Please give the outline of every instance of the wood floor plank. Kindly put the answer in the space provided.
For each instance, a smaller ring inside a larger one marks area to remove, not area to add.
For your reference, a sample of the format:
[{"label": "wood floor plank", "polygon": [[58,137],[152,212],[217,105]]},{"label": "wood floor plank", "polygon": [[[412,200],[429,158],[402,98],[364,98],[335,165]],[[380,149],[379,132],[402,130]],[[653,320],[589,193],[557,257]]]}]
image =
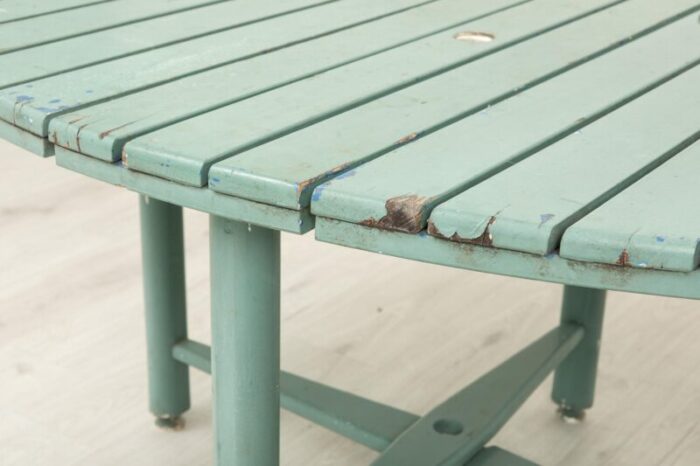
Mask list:
[{"label": "wood floor plank", "polygon": [[[372,224],[378,227],[415,233],[424,229],[433,207],[529,155],[586,125],[700,62],[700,48],[686,46],[700,41],[700,30],[697,26],[696,13],[494,105],[484,107],[481,89],[486,86],[477,76],[468,82],[475,95],[469,93],[450,100],[437,98],[440,94],[450,92],[444,86],[433,91],[413,94],[423,98],[410,109],[391,105],[391,97],[379,100],[337,118],[333,125],[321,125],[302,131],[304,138],[291,136],[283,145],[289,156],[279,161],[278,173],[294,173],[288,165],[298,160],[292,154],[311,152],[332,153],[334,147],[340,146],[353,162],[365,159],[394,147],[402,135],[417,132],[421,137],[355,169],[349,174],[316,188],[312,208],[317,214],[350,222]],[[432,133],[427,132],[467,109],[482,110]],[[340,126],[349,128],[333,140],[323,134],[337,135]],[[328,169],[315,167],[320,174]]]},{"label": "wood floor plank", "polygon": [[693,271],[700,263],[700,208],[697,201],[700,197],[700,186],[696,177],[700,170],[700,143],[696,143],[659,167],[567,229],[562,239],[560,255],[571,259],[645,268],[650,268],[679,271]]}]

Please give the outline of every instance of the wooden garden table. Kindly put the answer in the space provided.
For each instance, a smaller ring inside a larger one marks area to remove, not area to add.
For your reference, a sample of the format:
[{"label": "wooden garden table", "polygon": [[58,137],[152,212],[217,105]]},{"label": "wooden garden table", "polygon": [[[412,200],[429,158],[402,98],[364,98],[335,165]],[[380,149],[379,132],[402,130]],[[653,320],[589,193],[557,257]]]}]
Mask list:
[{"label": "wooden garden table", "polygon": [[[592,404],[606,289],[700,299],[700,184],[696,181],[700,166],[700,0],[148,0],[0,0],[0,136],[40,155],[55,155],[60,166],[140,193],[151,408],[161,425],[174,426],[189,407],[188,365],[213,373],[217,465],[277,466],[280,405],[380,452],[375,466],[526,466],[534,463],[486,444],[551,370],[556,370],[553,398],[565,416],[580,417]],[[315,228],[319,240],[427,262],[565,284],[561,325],[422,417],[279,371],[280,231],[303,234]],[[212,348],[187,339],[181,207],[194,208],[211,214],[212,308]]]}]

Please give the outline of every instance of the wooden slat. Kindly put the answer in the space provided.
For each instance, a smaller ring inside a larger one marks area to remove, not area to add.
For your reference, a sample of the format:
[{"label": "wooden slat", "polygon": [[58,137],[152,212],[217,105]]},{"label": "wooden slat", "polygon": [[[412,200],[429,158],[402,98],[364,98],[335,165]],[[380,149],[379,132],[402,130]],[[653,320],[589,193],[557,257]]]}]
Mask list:
[{"label": "wooden slat", "polygon": [[0,119],[0,139],[3,139],[32,153],[44,157],[48,157],[53,155],[54,151],[54,145],[50,143],[47,139],[38,137],[5,122]]},{"label": "wooden slat", "polygon": [[49,15],[36,17],[21,21],[12,22],[0,25],[0,54],[80,35],[99,30],[172,13],[225,0],[120,0],[116,1],[97,4],[88,8],[73,9]]},{"label": "wooden slat", "polygon": [[126,169],[120,162],[114,163],[103,162],[56,146],[56,164],[62,167],[105,182],[124,187],[142,194],[187,208],[195,209],[211,214],[277,230],[301,234],[314,228],[314,220],[308,210],[298,211],[270,206],[216,193],[211,190],[189,187]]},{"label": "wooden slat", "polygon": [[456,242],[434,237],[423,233],[415,235],[379,229],[316,216],[315,236],[317,240],[392,256],[453,267],[503,275],[584,287],[696,299],[700,299],[700,270],[689,272],[676,272],[628,267],[618,267],[605,264],[589,263],[566,259],[554,254],[544,256]]},{"label": "wooden slat", "polygon": [[[436,35],[261,95],[251,99],[219,109],[139,138],[126,146],[130,168],[155,174],[187,184],[202,185],[206,183],[208,167],[221,159],[396,90],[514,44],[552,27],[608,4],[610,0],[598,0],[584,3],[573,0],[538,0]],[[455,40],[455,33],[466,30],[493,32],[499,39],[489,42],[467,42]],[[459,68],[450,74],[457,89],[466,72]],[[208,134],[205,145],[183,134]],[[484,2],[465,4],[465,8],[483,6]],[[374,40],[373,36],[363,40]]]},{"label": "wooden slat", "polygon": [[566,230],[561,243],[561,256],[573,259],[644,268],[650,268],[680,271],[693,271],[700,263],[700,184],[697,179],[700,172],[700,142],[695,144],[668,161]]},{"label": "wooden slat", "polygon": [[[248,21],[278,15],[278,17],[232,30],[139,54],[0,91],[0,117],[38,135],[47,136],[50,119],[63,113],[148,88],[200,72],[293,45],[331,31],[370,19],[374,16],[418,4],[425,0],[399,0],[390,4],[378,1],[372,8],[363,0],[349,0],[335,2],[287,15],[283,13],[318,4],[320,0],[288,0],[284,2],[260,2],[256,0],[236,0],[237,10],[235,17]],[[225,76],[227,87],[231,87],[231,74]],[[367,7],[365,12],[357,6]],[[173,101],[171,94],[166,100]]]},{"label": "wooden slat", "polygon": [[0,2],[0,25],[4,23],[32,18],[39,16],[55,13],[71,9],[108,2],[113,0],[52,0],[48,1],[34,0],[4,0]]},{"label": "wooden slat", "polygon": [[[696,1],[662,3],[650,0],[625,3],[423,83],[391,95],[231,158],[214,166],[210,174],[211,187],[215,190],[272,204],[290,207],[308,205],[314,188],[339,172],[409,142],[420,132],[473,111],[522,89],[525,84],[540,80],[553,72],[566,70],[573,63],[590,58],[603,49],[635,36],[657,22],[676,15]],[[401,187],[403,177],[409,177],[403,192],[398,191],[390,197],[415,194],[419,180],[435,156],[437,165],[439,146],[427,156],[431,161],[420,167],[410,168],[400,173],[377,171],[377,180],[386,183],[389,190],[394,183]],[[460,168],[451,173],[449,167],[435,167],[437,184],[468,175],[468,167]],[[520,141],[528,134],[500,138],[500,129],[493,127],[498,146],[490,148],[489,156],[505,144]],[[381,219],[386,199],[379,199],[378,210],[357,214],[353,219],[359,221],[373,217]],[[631,82],[643,83],[643,75],[651,82],[666,71],[648,69]],[[667,63],[677,67],[689,50],[671,52]],[[382,187],[375,192],[370,189],[362,195],[368,198],[383,197]],[[472,144],[477,133],[482,137],[483,126],[464,136]],[[694,18],[685,34],[691,36],[697,32]],[[530,124],[553,120],[544,113]],[[461,138],[460,130],[454,130],[450,137]],[[399,159],[409,164],[412,158],[398,155]],[[557,115],[565,115],[568,110],[557,108]],[[522,96],[514,99],[505,109],[515,104]],[[555,108],[558,102],[552,101],[547,108]],[[532,110],[528,108],[525,118],[529,120]],[[617,81],[617,89],[626,83]],[[584,115],[574,115],[574,121]],[[486,165],[490,159],[480,161]],[[355,215],[349,211],[341,214]]]},{"label": "wooden slat", "polygon": [[[235,0],[237,1],[219,3],[174,14],[134,23],[6,54],[0,55],[0,88],[6,87],[76,69],[179,42],[234,28],[260,19],[259,15],[249,7],[251,0]],[[220,38],[222,42],[234,41],[235,37],[216,35],[200,40],[201,50],[207,50]],[[295,2],[286,2],[276,7],[295,7]],[[273,15],[279,11],[262,9],[263,13],[267,12]],[[182,50],[184,56],[187,50]]]},{"label": "wooden slat", "polygon": [[[533,152],[576,130],[683,71],[700,60],[700,48],[685,45],[700,42],[696,14],[683,19],[493,106],[397,149],[354,170],[352,174],[318,187],[313,208],[317,214],[355,223],[367,223],[383,228],[414,232],[424,230],[431,208]],[[471,94],[456,96],[453,101],[437,99],[435,94],[424,94],[422,104],[398,111],[387,97],[341,117],[333,124],[350,128],[340,136],[345,155],[352,160],[361,160],[392,147],[400,137],[413,131],[422,133],[455,115],[455,108],[464,109],[484,101]],[[327,126],[308,129],[303,141],[323,153],[331,152],[337,142],[321,135],[338,133]],[[297,138],[296,144],[285,143],[284,149],[296,153],[301,145]],[[484,94],[479,86],[469,86],[478,95]]]},{"label": "wooden slat", "polygon": [[[181,120],[187,117],[214,109],[263,91],[375,53],[454,24],[459,16],[474,14],[464,10],[464,2],[460,0],[445,0],[409,10],[389,17],[383,16],[389,11],[393,12],[397,8],[417,6],[416,0],[405,0],[388,3],[371,0],[357,0],[315,9],[306,14],[294,15],[284,25],[273,22],[256,26],[253,33],[260,37],[275,35],[277,30],[298,30],[308,32],[319,28],[343,25],[378,17],[383,18],[315,40],[283,50],[215,69],[99,105],[57,118],[51,126],[51,139],[65,147],[71,147],[104,160],[119,160],[125,142],[138,135]],[[514,0],[502,0],[495,4],[489,4],[487,11],[498,5],[508,5]]]},{"label": "wooden slat", "polygon": [[700,135],[700,65],[680,76],[508,169],[503,171],[435,208],[430,219],[432,233],[457,240],[546,255],[558,247],[561,236],[566,228],[672,156]]}]

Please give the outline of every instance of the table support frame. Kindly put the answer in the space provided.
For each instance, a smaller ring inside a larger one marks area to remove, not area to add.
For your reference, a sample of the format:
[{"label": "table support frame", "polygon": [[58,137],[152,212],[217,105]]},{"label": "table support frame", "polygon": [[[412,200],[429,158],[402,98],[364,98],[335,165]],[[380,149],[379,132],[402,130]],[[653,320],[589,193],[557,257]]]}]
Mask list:
[{"label": "table support frame", "polygon": [[552,395],[552,399],[559,406],[559,410],[563,418],[581,420],[585,415],[585,411],[593,405],[604,316],[606,296],[606,291],[602,290],[572,286],[565,286],[562,303],[561,316],[561,323],[580,325],[585,329],[585,337],[580,346],[568,356],[557,369],[555,373]]},{"label": "table support frame", "polygon": [[557,371],[553,398],[561,405],[582,411],[592,405],[605,291],[566,286],[560,325],[421,417],[280,370],[280,232],[217,216],[210,215],[212,347],[187,339],[182,208],[142,196],[141,207],[151,406],[161,424],[175,425],[189,405],[188,366],[213,374],[215,453],[217,466],[252,464],[259,466],[279,466],[280,411],[282,407],[381,453],[373,466],[445,466],[537,466],[528,460],[496,447],[485,446],[553,369]]},{"label": "table support frame", "polygon": [[140,195],[140,208],[144,297],[147,340],[147,350],[150,411],[156,416],[158,426],[177,429],[182,427],[181,415],[190,408],[189,367],[171,358],[171,348],[176,342],[187,338],[185,262],[182,207]]}]

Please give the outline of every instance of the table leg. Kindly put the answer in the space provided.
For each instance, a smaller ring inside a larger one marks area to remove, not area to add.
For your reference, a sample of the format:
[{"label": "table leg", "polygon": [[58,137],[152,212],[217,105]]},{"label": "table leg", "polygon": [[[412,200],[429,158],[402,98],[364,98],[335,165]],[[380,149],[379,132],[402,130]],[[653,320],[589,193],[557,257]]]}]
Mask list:
[{"label": "table leg", "polygon": [[559,406],[560,412],[564,418],[573,419],[582,419],[586,409],[590,408],[593,404],[596,381],[596,377],[605,307],[606,291],[602,290],[572,286],[565,286],[561,314],[561,323],[571,323],[581,325],[585,332],[583,340],[579,346],[561,364],[557,369],[555,374],[552,398]]},{"label": "table leg", "polygon": [[142,240],[143,275],[147,339],[150,410],[157,418],[157,424],[162,427],[178,429],[183,425],[180,416],[190,408],[189,370],[187,366],[175,360],[172,355],[173,344],[187,338],[185,275],[182,208],[177,206],[140,195],[140,205]]},{"label": "table leg", "polygon": [[280,247],[279,232],[211,215],[210,222],[212,318],[212,368],[214,399],[214,416],[216,443],[216,464],[220,466],[279,466],[280,372]]}]

